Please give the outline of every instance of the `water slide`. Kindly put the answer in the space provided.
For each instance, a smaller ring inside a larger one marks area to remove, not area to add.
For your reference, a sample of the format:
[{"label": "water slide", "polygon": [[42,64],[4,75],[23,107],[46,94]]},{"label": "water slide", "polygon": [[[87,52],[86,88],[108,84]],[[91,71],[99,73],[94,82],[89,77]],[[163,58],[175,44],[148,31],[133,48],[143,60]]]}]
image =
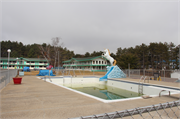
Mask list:
[{"label": "water slide", "polygon": [[110,67],[112,68],[105,74],[106,75],[102,77],[98,80],[103,81],[107,81],[107,77],[109,73],[113,70],[114,67]]}]

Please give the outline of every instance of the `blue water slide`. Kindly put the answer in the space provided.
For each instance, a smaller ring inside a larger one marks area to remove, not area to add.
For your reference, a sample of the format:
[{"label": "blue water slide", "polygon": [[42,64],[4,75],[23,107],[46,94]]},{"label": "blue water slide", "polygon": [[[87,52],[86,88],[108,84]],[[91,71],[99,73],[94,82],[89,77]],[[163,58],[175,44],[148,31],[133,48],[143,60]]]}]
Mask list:
[{"label": "blue water slide", "polygon": [[105,74],[106,75],[102,77],[98,80],[103,81],[107,81],[107,77],[109,73],[113,70],[114,67],[110,67],[112,68]]}]

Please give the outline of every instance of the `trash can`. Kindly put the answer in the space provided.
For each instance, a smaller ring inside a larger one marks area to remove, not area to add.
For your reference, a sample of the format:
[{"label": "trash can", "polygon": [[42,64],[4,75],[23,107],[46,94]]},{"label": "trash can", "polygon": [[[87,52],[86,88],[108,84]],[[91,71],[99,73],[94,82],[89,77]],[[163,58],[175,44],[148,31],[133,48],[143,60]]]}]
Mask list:
[{"label": "trash can", "polygon": [[14,84],[21,84],[22,78],[23,77],[15,77],[13,78]]}]

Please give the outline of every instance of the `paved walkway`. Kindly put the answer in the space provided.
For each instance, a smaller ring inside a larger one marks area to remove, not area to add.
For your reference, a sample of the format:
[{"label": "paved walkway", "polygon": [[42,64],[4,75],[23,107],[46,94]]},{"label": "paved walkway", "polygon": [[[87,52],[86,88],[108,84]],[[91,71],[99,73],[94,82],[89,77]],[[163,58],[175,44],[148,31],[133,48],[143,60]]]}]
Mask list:
[{"label": "paved walkway", "polygon": [[[156,85],[160,85],[164,86],[173,87],[179,88],[180,87],[180,83],[172,82],[168,81],[170,82],[159,81],[153,80],[145,80],[145,82],[144,83]],[[117,80],[122,80],[135,82],[139,82],[140,80],[141,79],[136,79],[126,78],[123,78],[119,79],[114,79]],[[142,80],[141,82],[143,82]]]},{"label": "paved walkway", "polygon": [[172,97],[167,96],[157,97],[146,99],[139,99],[128,101],[123,101],[112,103],[104,103],[94,99],[84,96],[49,83],[39,79],[34,76],[25,76],[22,80],[22,84],[20,85],[14,85],[12,81],[0,92],[0,104],[1,110],[0,108],[1,119],[33,119],[31,118],[40,119],[62,119],[78,117],[82,116],[86,116],[95,114],[99,114],[130,109],[138,107],[147,106],[155,104],[178,100],[179,95],[175,95]]}]

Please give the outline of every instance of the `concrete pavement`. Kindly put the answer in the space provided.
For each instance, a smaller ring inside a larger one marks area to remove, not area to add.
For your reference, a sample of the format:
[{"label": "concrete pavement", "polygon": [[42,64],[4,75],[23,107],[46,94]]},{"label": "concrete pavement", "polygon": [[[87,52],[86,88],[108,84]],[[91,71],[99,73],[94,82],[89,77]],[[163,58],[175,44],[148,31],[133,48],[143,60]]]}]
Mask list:
[{"label": "concrete pavement", "polygon": [[[111,103],[104,103],[99,101],[82,95],[49,83],[39,79],[35,76],[25,76],[22,80],[22,85],[14,85],[12,80],[0,93],[0,119],[32,119],[30,118],[38,119],[62,119],[71,118],[90,115],[99,114],[123,110],[128,109],[162,103],[178,100],[179,95],[173,95],[173,97],[166,96],[149,98],[147,99],[140,99],[124,101],[117,102]],[[175,83],[170,86],[178,87],[177,83]],[[125,80],[129,80],[134,81],[133,79],[122,79]]]}]

